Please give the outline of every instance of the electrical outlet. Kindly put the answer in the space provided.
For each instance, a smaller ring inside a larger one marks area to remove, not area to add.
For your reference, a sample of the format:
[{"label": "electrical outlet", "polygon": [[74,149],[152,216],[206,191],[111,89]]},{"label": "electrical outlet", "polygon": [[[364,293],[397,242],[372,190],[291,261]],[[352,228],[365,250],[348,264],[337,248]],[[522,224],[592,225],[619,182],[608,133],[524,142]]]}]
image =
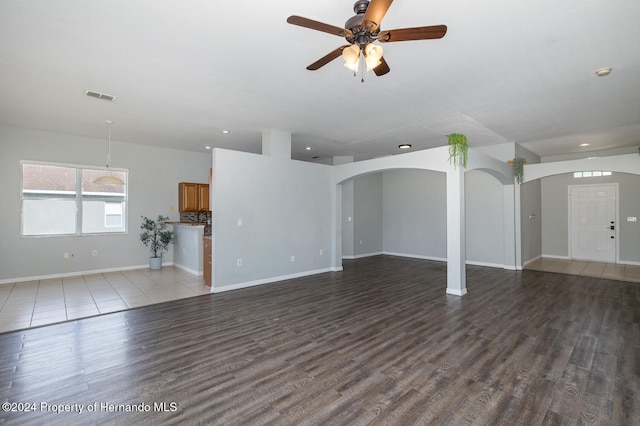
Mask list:
[{"label": "electrical outlet", "polygon": [[627,217],[627,222],[637,222],[637,217]]},{"label": "electrical outlet", "polygon": [[70,257],[70,253],[68,252],[64,252],[63,256],[65,260],[66,259],[69,259]]},{"label": "electrical outlet", "polygon": [[321,257],[324,253],[323,249],[320,249],[319,251],[319,255],[321,255]]},{"label": "electrical outlet", "polygon": [[295,262],[296,258],[295,255],[292,255],[291,258],[291,262]]},{"label": "electrical outlet", "polygon": [[237,258],[237,266],[239,267],[243,265],[243,261],[240,257],[238,260]]},{"label": "electrical outlet", "polygon": [[238,218],[237,221],[237,227],[242,227],[243,225],[243,220],[240,218]]},{"label": "electrical outlet", "polygon": [[92,256],[96,257],[98,255],[98,251],[95,249],[93,249],[92,252]]}]

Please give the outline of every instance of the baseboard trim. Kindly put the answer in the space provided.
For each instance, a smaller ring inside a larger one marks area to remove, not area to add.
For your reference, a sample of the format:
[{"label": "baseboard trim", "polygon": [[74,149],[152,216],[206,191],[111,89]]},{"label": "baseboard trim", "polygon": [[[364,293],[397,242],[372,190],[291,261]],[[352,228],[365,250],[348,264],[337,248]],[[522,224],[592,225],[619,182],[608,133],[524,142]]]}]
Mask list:
[{"label": "baseboard trim", "polygon": [[381,254],[400,257],[411,258],[426,260],[445,262],[447,261],[447,259],[438,257],[430,256],[418,255],[405,253],[391,252],[385,251],[381,253]]},{"label": "baseboard trim", "polygon": [[553,255],[543,254],[539,257],[546,258],[557,259],[566,260],[570,260],[572,259],[568,256],[563,256]]},{"label": "baseboard trim", "polygon": [[191,274],[195,276],[203,276],[203,271],[198,271],[191,269],[179,264],[174,263],[173,266],[179,269]]},{"label": "baseboard trim", "polygon": [[[63,273],[42,275],[36,276],[22,277],[10,279],[4,279],[0,280],[0,285],[17,283],[22,282],[34,281],[78,276],[114,272],[115,272],[149,268],[149,264],[145,264],[141,265],[136,265],[121,267],[101,269],[81,271],[67,272]],[[167,262],[162,264],[163,266],[174,266],[174,262]]]},{"label": "baseboard trim", "polygon": [[372,252],[374,253],[370,253],[355,255],[343,255],[342,259],[347,259],[352,260],[381,255],[386,253],[382,252]]},{"label": "baseboard trim", "polygon": [[[219,287],[215,287],[215,282],[212,286],[211,293],[218,293],[250,287],[297,278],[329,272],[339,271],[335,266],[321,269],[308,271],[286,275],[257,280],[234,284]],[[338,269],[342,271],[342,266]]]},{"label": "baseboard trim", "polygon": [[447,294],[458,296],[463,296],[467,294],[467,290],[466,288],[462,289],[459,289],[447,288],[446,291]]}]

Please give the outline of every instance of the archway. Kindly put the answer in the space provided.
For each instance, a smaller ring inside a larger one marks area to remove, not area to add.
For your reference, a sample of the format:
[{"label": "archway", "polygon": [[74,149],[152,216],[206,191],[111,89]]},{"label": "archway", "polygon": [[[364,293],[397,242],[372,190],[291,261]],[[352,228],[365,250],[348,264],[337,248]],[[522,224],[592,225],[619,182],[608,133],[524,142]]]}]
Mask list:
[{"label": "archway", "polygon": [[[334,220],[334,233],[333,268],[340,270],[342,263],[342,184],[354,178],[372,173],[397,169],[421,169],[445,173],[446,177],[446,210],[447,214],[446,229],[447,293],[460,296],[466,294],[465,211],[464,197],[465,193],[465,169],[453,167],[449,162],[448,146],[433,149],[370,160],[334,166],[334,181],[336,188],[336,214]],[[495,176],[506,186],[513,185],[512,171],[509,165],[470,149],[467,170],[483,170]],[[509,216],[513,216],[513,207],[507,208]],[[510,205],[513,198],[509,196],[505,203]],[[510,192],[505,190],[505,195]]]}]

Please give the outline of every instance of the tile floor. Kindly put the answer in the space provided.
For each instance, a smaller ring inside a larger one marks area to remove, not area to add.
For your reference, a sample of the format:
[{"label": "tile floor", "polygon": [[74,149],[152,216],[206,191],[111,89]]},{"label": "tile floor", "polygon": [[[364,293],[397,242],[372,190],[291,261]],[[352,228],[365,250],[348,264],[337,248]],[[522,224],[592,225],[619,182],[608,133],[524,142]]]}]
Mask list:
[{"label": "tile floor", "polygon": [[210,288],[205,285],[203,279],[187,273],[177,268],[169,266],[157,271],[142,269],[44,280],[0,285],[0,333],[28,328],[128,309],[152,304],[210,293]]},{"label": "tile floor", "polygon": [[575,260],[547,258],[543,257],[526,265],[523,269],[537,270],[542,271],[603,278],[608,279],[632,282],[640,282],[640,266],[598,262]]}]

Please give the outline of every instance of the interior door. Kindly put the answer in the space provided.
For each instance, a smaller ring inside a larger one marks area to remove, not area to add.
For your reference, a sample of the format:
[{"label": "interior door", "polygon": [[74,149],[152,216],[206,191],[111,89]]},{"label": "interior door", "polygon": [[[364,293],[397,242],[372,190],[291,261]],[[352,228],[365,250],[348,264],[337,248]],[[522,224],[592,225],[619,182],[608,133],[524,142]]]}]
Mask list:
[{"label": "interior door", "polygon": [[578,185],[569,187],[570,225],[570,258],[615,263],[616,257],[617,202],[616,204],[617,190],[617,185]]}]

